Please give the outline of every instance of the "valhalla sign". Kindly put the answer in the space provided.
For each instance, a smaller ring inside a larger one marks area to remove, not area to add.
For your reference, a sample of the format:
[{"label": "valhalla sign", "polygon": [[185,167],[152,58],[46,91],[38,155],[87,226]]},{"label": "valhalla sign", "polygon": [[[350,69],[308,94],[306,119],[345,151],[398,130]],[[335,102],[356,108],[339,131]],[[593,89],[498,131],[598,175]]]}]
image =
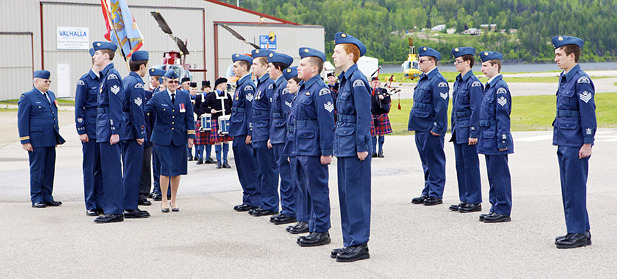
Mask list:
[{"label": "valhalla sign", "polygon": [[86,50],[90,48],[89,35],[89,27],[57,27],[57,34],[56,32],[57,40],[57,49],[82,49]]}]

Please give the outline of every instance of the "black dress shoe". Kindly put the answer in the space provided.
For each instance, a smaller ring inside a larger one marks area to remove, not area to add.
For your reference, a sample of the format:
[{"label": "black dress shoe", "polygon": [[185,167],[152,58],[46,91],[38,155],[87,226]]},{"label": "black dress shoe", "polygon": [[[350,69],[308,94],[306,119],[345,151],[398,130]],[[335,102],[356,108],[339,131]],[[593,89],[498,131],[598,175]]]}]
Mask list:
[{"label": "black dress shoe", "polygon": [[[564,239],[570,237],[571,234],[572,236],[572,233],[567,233],[566,235],[562,236],[557,236],[555,239],[555,244],[557,244],[557,243],[560,239]],[[591,245],[591,236],[590,231],[586,231],[585,234],[587,236],[588,240],[588,245]]]},{"label": "black dress shoe", "polygon": [[586,245],[591,245],[591,241],[587,236],[586,234],[582,233],[573,233],[568,235],[564,238],[562,238],[556,241],[556,247],[559,249],[567,249],[588,246]]},{"label": "black dress shoe", "polygon": [[426,206],[431,206],[441,204],[443,203],[442,199],[440,199],[433,197],[429,197],[425,199],[423,203]]},{"label": "black dress shoe", "polygon": [[162,195],[159,193],[152,193],[152,199],[155,201],[161,201],[162,199]]},{"label": "black dress shoe", "polygon": [[105,215],[97,217],[94,221],[94,222],[99,223],[106,223],[117,222],[121,222],[125,219],[124,218],[122,214],[105,214]]},{"label": "black dress shoe", "polygon": [[243,212],[248,211],[257,207],[251,205],[245,204],[241,204],[239,205],[234,206],[234,210],[235,210],[239,212]]},{"label": "black dress shoe", "polygon": [[429,198],[428,197],[424,195],[422,195],[419,197],[413,198],[411,201],[412,204],[423,204],[425,199]]},{"label": "black dress shoe", "polygon": [[98,216],[100,215],[98,211],[95,209],[93,210],[87,210],[86,213],[87,216]]},{"label": "black dress shoe", "polygon": [[138,205],[146,206],[150,206],[152,203],[146,199],[142,199],[138,201]]},{"label": "black dress shoe", "polygon": [[468,213],[473,212],[482,211],[482,207],[481,204],[477,203],[477,204],[468,203],[461,207],[459,207],[459,212],[464,213]]},{"label": "black dress shoe", "polygon": [[481,214],[479,217],[479,221],[482,221],[483,222],[486,217],[494,214],[494,212],[490,212],[486,214]]},{"label": "black dress shoe", "polygon": [[256,217],[264,216],[273,215],[277,214],[279,212],[274,211],[270,211],[259,208],[258,208],[254,210],[252,215]]},{"label": "black dress shoe", "polygon": [[126,211],[125,209],[124,216],[126,218],[146,218],[150,217],[150,215],[147,211],[143,211],[139,209],[127,209]]},{"label": "black dress shoe", "polygon": [[372,158],[376,158],[377,157],[377,153],[373,153],[372,156]]},{"label": "black dress shoe", "polygon": [[330,257],[332,258],[336,258],[338,254],[338,253],[342,252],[347,248],[345,247],[341,248],[337,248],[332,250],[331,251]]},{"label": "black dress shoe", "polygon": [[153,198],[153,194],[155,193],[149,193],[147,198]]},{"label": "black dress shoe", "polygon": [[171,211],[174,212],[179,212],[179,208],[172,208]]},{"label": "black dress shoe", "polygon": [[291,216],[284,215],[281,217],[277,218],[272,222],[276,225],[286,224],[296,222],[296,218]]},{"label": "black dress shoe", "polygon": [[161,208],[161,211],[164,213],[169,213],[170,212],[170,208]]},{"label": "black dress shoe", "polygon": [[296,225],[291,228],[288,232],[292,234],[298,234],[305,233],[309,232],[309,226],[307,222],[298,222]]},{"label": "black dress shoe", "polygon": [[205,161],[206,164],[210,164],[217,163],[211,158],[207,158]]},{"label": "black dress shoe", "polygon": [[369,250],[367,245],[365,242],[365,244],[354,246],[347,247],[344,251],[340,252],[336,257],[336,261],[339,262],[351,262],[359,260],[366,259],[370,258]]},{"label": "black dress shoe", "polygon": [[47,207],[46,203],[40,202],[39,202],[32,204],[32,207],[35,208],[43,208]]},{"label": "black dress shoe", "polygon": [[318,233],[314,232],[311,234],[306,238],[300,239],[298,243],[301,247],[310,247],[324,245],[329,244],[331,241],[330,237],[328,232],[322,233]]},{"label": "black dress shoe", "polygon": [[196,164],[199,165],[203,164],[204,163],[203,159],[198,159]]},{"label": "black dress shoe", "polygon": [[379,152],[377,156],[379,158],[384,158],[383,152]]},{"label": "black dress shoe", "polygon": [[483,223],[493,223],[506,222],[510,222],[511,220],[510,216],[497,213],[493,213],[492,215],[486,216],[485,215]]},{"label": "black dress shoe", "polygon": [[301,241],[310,237],[313,233],[314,232],[309,232],[309,234],[304,236],[301,236],[297,237],[297,241],[296,241],[299,245],[300,241]]},{"label": "black dress shoe", "polygon": [[285,215],[281,213],[278,214],[270,217],[270,222],[274,222],[275,219],[281,217]]},{"label": "black dress shoe", "polygon": [[231,168],[229,164],[225,162],[226,163],[223,163],[222,167],[225,168]]},{"label": "black dress shoe", "polygon": [[188,156],[188,161],[193,161],[193,156],[188,155],[190,156]]},{"label": "black dress shoe", "polygon": [[48,206],[58,206],[62,205],[62,202],[58,201],[53,201],[53,200],[49,202],[44,203]]},{"label": "black dress shoe", "polygon": [[221,169],[222,167],[221,163],[217,163],[216,169]]},{"label": "black dress shoe", "polygon": [[458,211],[460,207],[464,206],[467,203],[465,202],[460,202],[459,204],[455,205],[451,205],[449,206],[449,210],[454,211]]}]

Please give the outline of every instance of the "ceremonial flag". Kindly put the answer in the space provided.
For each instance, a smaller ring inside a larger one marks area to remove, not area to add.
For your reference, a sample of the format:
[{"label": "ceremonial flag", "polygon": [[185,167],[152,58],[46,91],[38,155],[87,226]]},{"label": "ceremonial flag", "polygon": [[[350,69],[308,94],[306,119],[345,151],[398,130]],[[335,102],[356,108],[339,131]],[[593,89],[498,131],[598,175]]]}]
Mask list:
[{"label": "ceremonial flag", "polygon": [[132,15],[125,0],[101,0],[102,10],[106,24],[107,32],[104,37],[110,41],[115,43],[120,47],[123,54],[126,58],[129,58],[133,52],[139,50],[143,43],[143,36],[139,30],[137,24]]}]

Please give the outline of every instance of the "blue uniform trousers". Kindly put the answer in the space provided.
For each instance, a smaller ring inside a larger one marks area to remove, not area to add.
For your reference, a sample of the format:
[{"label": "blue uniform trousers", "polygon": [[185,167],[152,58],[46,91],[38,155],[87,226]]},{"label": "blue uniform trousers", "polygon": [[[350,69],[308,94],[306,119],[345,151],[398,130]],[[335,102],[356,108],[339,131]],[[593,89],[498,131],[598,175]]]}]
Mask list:
[{"label": "blue uniform trousers", "polygon": [[[160,156],[158,153],[158,148],[155,144],[155,146],[153,146],[152,169],[154,182],[153,180],[153,193],[160,194],[161,194],[160,181],[161,164],[160,160]],[[168,191],[167,195],[170,196],[171,194],[170,181],[169,183]]]},{"label": "blue uniform trousers", "polygon": [[288,216],[296,216],[295,207],[295,201],[294,192],[295,190],[294,183],[291,172],[291,168],[290,163],[287,159],[287,157],[283,157],[283,152],[284,144],[273,144],[273,150],[275,159],[277,163],[279,169],[280,181],[280,192],[281,214]]},{"label": "blue uniform trousers", "polygon": [[122,214],[124,210],[123,205],[123,196],[124,194],[122,180],[121,153],[121,147],[119,143],[112,145],[108,142],[98,143],[100,150],[101,166],[103,177],[103,192],[104,214]]},{"label": "blue uniform trousers", "polygon": [[444,140],[444,135],[434,136],[429,133],[431,132],[421,132],[415,131],[415,141],[420,157],[424,173],[425,185],[422,191],[422,195],[435,198],[442,199],[445,183],[445,163]]},{"label": "blue uniform trousers", "polygon": [[151,169],[152,163],[152,152],[153,146],[143,147],[143,151],[140,184],[139,195],[141,200],[145,200],[149,194],[151,189],[152,181],[151,179],[152,175]]},{"label": "blue uniform trousers", "polygon": [[364,244],[369,241],[370,231],[371,199],[371,156],[367,156],[365,160],[361,161],[356,157],[338,157],[337,161],[339,198],[341,211],[341,218],[344,246],[346,247]]},{"label": "blue uniform trousers", "polygon": [[511,178],[508,163],[508,154],[502,155],[485,155],[487,170],[487,174],[490,186],[489,193],[489,200],[492,205],[490,211],[504,215],[510,215],[512,203]]},{"label": "blue uniform trousers", "polygon": [[82,162],[83,170],[84,192],[84,198],[87,211],[88,210],[103,209],[103,185],[99,145],[94,141],[96,140],[91,138],[89,142],[82,142],[83,164]]},{"label": "blue uniform trousers", "polygon": [[476,145],[460,144],[455,143],[454,146],[456,165],[458,187],[459,193],[459,198],[461,202],[472,203],[476,204],[482,202],[481,183],[479,164],[479,160]]},{"label": "blue uniform trousers", "polygon": [[259,182],[259,176],[253,154],[253,149],[251,145],[245,144],[246,135],[241,136],[236,136],[233,138],[232,147],[234,155],[234,159],[239,180],[243,190],[243,203],[246,204],[257,207],[261,205],[261,198],[259,190],[260,185]]},{"label": "blue uniform trousers", "polygon": [[55,166],[56,152],[55,147],[51,147],[33,147],[33,151],[28,151],[30,167],[30,186],[31,200],[32,204],[39,202],[45,203],[53,201],[53,195],[52,197]]},{"label": "blue uniform trousers", "polygon": [[309,222],[310,216],[310,208],[307,193],[307,183],[308,185],[307,177],[305,176],[298,163],[297,157],[294,156],[289,158],[290,167],[291,171],[291,175],[294,182],[294,192],[296,220],[300,222]]},{"label": "blue uniform trousers", "polygon": [[123,178],[124,202],[123,209],[138,209],[138,205],[140,184],[142,166],[143,154],[144,150],[143,145],[138,144],[136,140],[126,140],[121,142],[123,169]]},{"label": "blue uniform trousers", "polygon": [[320,156],[297,156],[298,166],[301,173],[299,177],[304,175],[307,179],[307,198],[310,208],[309,229],[310,232],[322,233],[328,232],[331,226],[330,219],[330,206],[328,182],[329,177],[328,170],[328,165],[322,165],[320,161]]},{"label": "blue uniform trousers", "polygon": [[257,142],[253,142],[253,147],[257,160],[258,171],[261,174],[260,185],[261,203],[259,207],[265,210],[276,212],[279,212],[279,205],[278,184],[279,172],[277,163],[275,159],[273,150],[267,147],[267,141],[261,141]]},{"label": "blue uniform trousers", "polygon": [[567,233],[584,233],[590,229],[588,214],[586,207],[586,184],[588,176],[588,165],[589,157],[582,159],[578,159],[580,147],[574,147],[558,146],[557,152],[560,170],[562,197],[567,229]]}]

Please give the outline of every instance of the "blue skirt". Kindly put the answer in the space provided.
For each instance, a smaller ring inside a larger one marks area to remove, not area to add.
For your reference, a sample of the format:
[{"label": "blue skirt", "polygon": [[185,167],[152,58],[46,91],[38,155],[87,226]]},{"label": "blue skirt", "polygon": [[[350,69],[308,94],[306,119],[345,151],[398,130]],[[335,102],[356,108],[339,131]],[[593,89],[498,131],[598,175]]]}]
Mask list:
[{"label": "blue skirt", "polygon": [[168,146],[156,145],[154,147],[156,154],[159,159],[160,163],[160,175],[165,176],[170,176],[187,175],[187,159],[188,155],[186,146],[176,146],[172,144]]}]

